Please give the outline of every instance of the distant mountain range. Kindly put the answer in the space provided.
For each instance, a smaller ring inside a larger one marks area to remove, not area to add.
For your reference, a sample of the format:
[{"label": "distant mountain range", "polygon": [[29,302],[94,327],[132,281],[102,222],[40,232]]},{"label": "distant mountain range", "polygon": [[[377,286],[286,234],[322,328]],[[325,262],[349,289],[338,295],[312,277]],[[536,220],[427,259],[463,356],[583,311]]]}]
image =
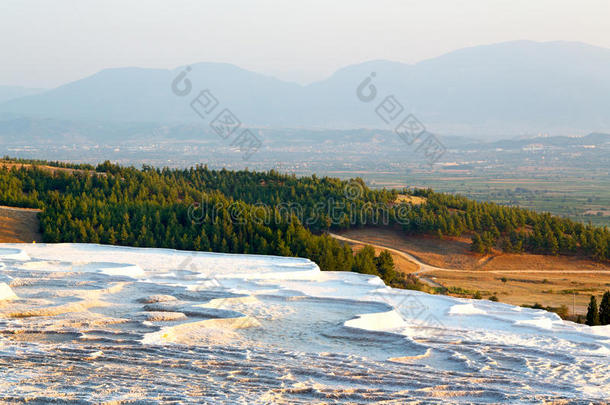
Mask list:
[{"label": "distant mountain range", "polygon": [[572,137],[564,136],[539,136],[530,138],[512,139],[507,139],[491,142],[483,143],[479,142],[475,143],[468,143],[463,141],[452,144],[461,149],[501,149],[505,150],[518,149],[537,146],[542,147],[560,148],[577,147],[593,147],[610,146],[610,134],[602,133],[592,133],[585,136]]},{"label": "distant mountain range", "polygon": [[[209,126],[199,123],[162,124],[149,122],[122,122],[76,121],[33,117],[8,118],[0,116],[0,146],[9,147],[32,145],[39,147],[46,145],[73,145],[77,146],[112,145],[143,145],[153,143],[209,143],[211,147],[217,147],[225,144]],[[390,130],[368,129],[364,128],[352,129],[261,128],[256,131],[271,150],[282,150],[310,148],[317,149],[334,145],[346,145],[353,144],[355,148],[365,148],[369,145],[381,150],[394,150],[408,147],[400,137]],[[584,136],[529,136],[487,140],[470,137],[441,134],[437,136],[447,148],[456,151],[488,150],[501,149],[506,151],[538,146],[556,148],[585,147],[592,146],[610,148],[610,133],[591,133]]]},{"label": "distant mountain range", "polygon": [[0,103],[10,100],[26,96],[41,93],[46,89],[32,88],[27,88],[19,86],[0,86]]},{"label": "distant mountain range", "polygon": [[[579,43],[518,41],[463,49],[412,65],[386,61],[373,61],[346,67],[324,80],[304,86],[245,70],[229,64],[201,63],[191,65],[187,77],[193,89],[187,96],[177,96],[171,89],[172,82],[185,68],[170,70],[138,68],[107,69],[87,78],[52,89],[32,94],[15,92],[11,97],[5,88],[0,87],[0,112],[5,118],[30,117],[91,122],[193,124],[203,122],[188,104],[202,91],[208,88],[219,102],[216,112],[227,106],[245,126],[268,128],[348,129],[361,128],[392,129],[396,123],[386,124],[374,111],[385,96],[392,95],[404,108],[403,114],[412,113],[431,131],[440,134],[482,137],[492,140],[542,132],[562,135],[610,131],[610,50]],[[361,82],[374,72],[375,76],[370,83],[377,89],[377,96],[372,102],[364,102],[357,98],[356,91]]]}]

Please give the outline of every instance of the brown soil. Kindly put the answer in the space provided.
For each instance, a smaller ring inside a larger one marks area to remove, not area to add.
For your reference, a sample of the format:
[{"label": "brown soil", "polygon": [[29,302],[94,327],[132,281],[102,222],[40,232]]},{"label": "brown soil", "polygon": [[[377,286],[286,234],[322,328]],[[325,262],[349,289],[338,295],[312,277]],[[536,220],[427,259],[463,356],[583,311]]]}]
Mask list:
[{"label": "brown soil", "polygon": [[[610,273],[547,273],[539,271],[519,273],[496,271],[492,272],[478,271],[453,272],[431,271],[425,276],[447,287],[456,287],[465,289],[471,292],[479,291],[485,300],[494,294],[500,301],[516,305],[531,305],[538,303],[544,306],[558,307],[564,305],[568,307],[569,313],[573,314],[573,305],[575,304],[575,314],[585,315],[591,294],[597,296],[599,302],[601,296],[606,290],[610,290]],[[504,277],[506,282],[501,281]]]},{"label": "brown soil", "polygon": [[53,173],[62,172],[72,174],[76,172],[78,173],[95,174],[99,175],[106,176],[106,173],[102,172],[97,172],[93,170],[87,170],[67,168],[57,167],[45,165],[35,165],[24,163],[19,163],[3,161],[0,160],[0,168],[6,168],[10,169],[15,167],[19,169],[22,168],[31,168],[34,166],[39,169],[49,171]]},{"label": "brown soil", "polygon": [[390,247],[410,253],[421,261],[432,266],[450,269],[479,270],[610,270],[610,265],[577,257],[528,254],[508,254],[497,252],[490,255],[482,255],[474,254],[469,251],[470,243],[470,238],[465,237],[440,239],[433,236],[409,236],[398,230],[387,228],[364,228],[362,229],[353,229],[338,233],[345,237],[373,244]]},{"label": "brown soil", "polygon": [[397,203],[404,202],[410,203],[414,205],[420,205],[426,202],[427,200],[426,198],[417,196],[413,196],[404,194],[399,194],[397,197],[396,201]]},{"label": "brown soil", "polygon": [[[476,255],[469,252],[469,238],[438,239],[434,237],[418,236],[408,236],[398,230],[379,228],[367,228],[340,232],[341,236],[375,245],[380,250],[384,247],[390,247],[410,254],[426,264],[447,269],[445,270],[429,270],[419,275],[448,288],[454,287],[465,290],[466,294],[451,294],[470,297],[477,291],[486,299],[494,295],[502,302],[518,305],[531,305],[538,303],[544,306],[558,307],[564,305],[568,307],[569,313],[584,315],[591,295],[596,295],[599,299],[603,292],[610,289],[610,265],[575,257],[535,255],[531,254],[503,254],[499,252],[486,256]],[[419,266],[412,264],[397,266],[400,271],[413,272]],[[400,259],[409,262],[404,258],[393,254],[396,262]]]},{"label": "brown soil", "polygon": [[42,237],[39,231],[39,222],[37,214],[41,210],[0,206],[0,243],[21,243],[42,242]]}]

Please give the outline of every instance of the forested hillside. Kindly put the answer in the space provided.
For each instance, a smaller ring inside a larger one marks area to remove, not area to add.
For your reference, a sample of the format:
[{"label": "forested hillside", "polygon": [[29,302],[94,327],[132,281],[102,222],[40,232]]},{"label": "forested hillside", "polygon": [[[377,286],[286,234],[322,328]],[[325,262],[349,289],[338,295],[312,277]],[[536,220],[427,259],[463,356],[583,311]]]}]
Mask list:
[{"label": "forested hillside", "polygon": [[483,253],[492,249],[514,252],[578,255],[601,261],[610,259],[610,234],[608,230],[533,211],[470,200],[460,196],[436,193],[430,190],[403,190],[399,193],[420,197],[421,205],[398,198],[398,191],[368,189],[360,179],[347,181],[326,177],[298,177],[271,172],[213,170],[200,166],[183,170],[122,167],[106,162],[94,170],[64,171],[53,172],[36,167],[0,167],[0,204],[43,209],[40,216],[43,239],[48,242],[82,242],[240,253],[251,253],[307,257],[318,263],[323,270],[348,270],[381,275],[388,283],[403,284],[408,282],[394,273],[384,257],[376,258],[371,250],[365,249],[355,256],[350,248],[325,235],[325,230],[374,225],[401,227],[406,233],[445,236],[472,235],[472,251]]}]

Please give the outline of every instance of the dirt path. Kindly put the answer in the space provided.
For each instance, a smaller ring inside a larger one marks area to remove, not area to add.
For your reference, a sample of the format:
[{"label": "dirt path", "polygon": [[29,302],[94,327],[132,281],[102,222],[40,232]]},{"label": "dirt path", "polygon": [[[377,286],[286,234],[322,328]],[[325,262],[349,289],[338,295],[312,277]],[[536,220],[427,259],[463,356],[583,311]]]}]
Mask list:
[{"label": "dirt path", "polygon": [[[487,297],[494,296],[501,301],[515,305],[530,305],[537,303],[557,307],[564,305],[569,308],[571,314],[585,315],[590,295],[600,296],[610,287],[610,270],[604,269],[582,269],[576,270],[564,269],[519,269],[512,268],[504,270],[498,269],[460,269],[435,266],[425,263],[417,257],[403,250],[394,248],[385,243],[374,243],[330,233],[329,235],[341,241],[361,245],[371,245],[379,249],[386,249],[394,255],[399,256],[415,264],[418,268],[411,272],[422,282],[432,287],[465,289],[467,297],[477,291]],[[522,274],[518,277],[511,277],[512,274]],[[573,266],[578,269],[578,263]],[[512,260],[519,260],[518,256]]]},{"label": "dirt path", "polygon": [[391,247],[380,245],[374,244],[364,241],[352,239],[339,235],[333,233],[329,233],[329,237],[330,236],[338,240],[346,242],[355,244],[370,245],[378,248],[385,249],[389,251],[397,254],[403,257],[419,266],[418,272],[422,272],[429,268],[432,270],[445,270],[443,269],[428,265],[420,261],[412,255],[401,250],[398,250]]},{"label": "dirt path", "polygon": [[437,270],[445,270],[424,263],[420,261],[416,258],[410,254],[400,250],[385,246],[372,244],[362,241],[352,239],[341,236],[333,233],[329,233],[330,236],[338,240],[354,244],[361,244],[365,245],[367,244],[377,248],[384,249],[396,254],[404,258],[418,266],[418,270],[410,274],[417,276],[422,282],[432,287],[444,288],[442,285],[428,278],[420,276],[420,273],[428,271]]},{"label": "dirt path", "polygon": [[398,229],[386,227],[368,227],[370,228],[352,229],[336,233],[344,237],[377,245],[389,247],[408,253],[420,262],[439,268],[476,271],[545,270],[610,270],[610,262],[602,263],[575,256],[554,256],[526,253],[528,254],[504,253],[498,251],[493,254],[485,256],[474,254],[470,251],[470,237],[443,237],[443,239],[428,235],[407,235]]},{"label": "dirt path", "polygon": [[[401,250],[398,250],[388,246],[379,245],[364,241],[347,238],[343,236],[331,233],[328,234],[336,239],[347,242],[373,246],[378,248],[385,249],[400,255],[417,264],[420,268],[415,274],[425,273],[433,271],[456,272],[472,272],[472,270],[464,269],[445,268],[433,266],[422,262],[414,256]],[[564,270],[566,269],[558,270],[520,269],[518,270],[480,270],[481,272],[498,274],[511,273],[532,273],[565,274],[585,274],[589,273],[594,274],[610,274],[610,270]]]}]

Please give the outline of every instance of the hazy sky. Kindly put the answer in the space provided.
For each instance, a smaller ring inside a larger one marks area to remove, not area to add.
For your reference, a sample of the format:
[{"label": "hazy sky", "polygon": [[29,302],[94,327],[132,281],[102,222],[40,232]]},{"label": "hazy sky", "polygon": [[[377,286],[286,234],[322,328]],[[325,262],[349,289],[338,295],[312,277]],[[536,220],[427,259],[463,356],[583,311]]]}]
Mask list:
[{"label": "hazy sky", "polygon": [[86,76],[108,67],[134,66],[166,68],[202,61],[226,62],[288,80],[308,82],[323,78],[342,66],[373,59],[386,59],[410,63],[468,46],[521,39],[579,41],[610,48],[610,0],[418,0],[309,0],[305,1],[277,0],[162,1],[100,0],[0,0],[0,84],[34,87],[51,87]]}]

